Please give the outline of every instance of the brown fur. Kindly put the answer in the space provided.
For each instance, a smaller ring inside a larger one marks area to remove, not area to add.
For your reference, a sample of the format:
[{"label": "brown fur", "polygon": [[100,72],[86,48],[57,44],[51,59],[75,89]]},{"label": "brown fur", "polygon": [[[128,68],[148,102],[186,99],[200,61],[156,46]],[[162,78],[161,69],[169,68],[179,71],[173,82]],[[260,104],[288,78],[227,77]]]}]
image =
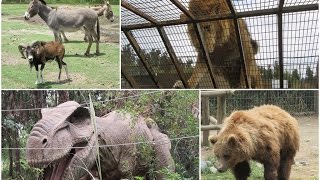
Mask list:
[{"label": "brown fur", "polygon": [[[206,22],[200,23],[202,33],[203,32],[205,43],[209,52],[211,61],[213,66],[213,71],[216,82],[217,88],[246,88],[244,75],[245,77],[244,69],[241,65],[240,60],[240,56],[234,24],[234,20],[219,20],[221,21]],[[244,57],[248,75],[249,88],[262,88],[262,83],[261,76],[254,57],[258,50],[258,45],[256,41],[252,40],[246,24],[243,19],[239,19],[238,22],[240,27],[240,31],[244,52]],[[190,0],[189,7],[190,12],[196,17],[200,17],[204,14],[211,16],[222,14],[230,13],[227,3],[223,0],[208,0],[204,1],[194,0]],[[197,63],[191,77],[188,81],[189,88],[195,88],[201,79],[207,73],[207,68],[204,62],[204,58],[201,52],[199,41],[196,34],[194,24],[188,24],[188,34],[194,47],[196,48],[199,53],[197,60]],[[187,18],[183,14],[181,18]]]},{"label": "brown fur", "polygon": [[247,179],[250,174],[250,168],[248,162],[251,159],[258,161],[264,165],[264,176],[266,180],[288,180],[290,176],[291,166],[293,163],[296,152],[299,148],[299,141],[298,124],[295,118],[294,118],[285,111],[274,105],[264,105],[245,111],[236,111],[226,118],[225,125],[218,135],[209,137],[210,142],[214,145],[214,153],[217,157],[220,163],[217,167],[218,170],[223,172],[230,168],[237,179]]}]

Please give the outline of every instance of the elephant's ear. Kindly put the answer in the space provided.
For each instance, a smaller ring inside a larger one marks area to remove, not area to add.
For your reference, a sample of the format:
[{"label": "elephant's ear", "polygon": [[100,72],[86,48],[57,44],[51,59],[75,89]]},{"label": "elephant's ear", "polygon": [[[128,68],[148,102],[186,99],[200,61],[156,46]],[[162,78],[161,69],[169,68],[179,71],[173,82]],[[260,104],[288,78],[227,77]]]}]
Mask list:
[{"label": "elephant's ear", "polygon": [[218,136],[217,135],[213,135],[209,137],[209,140],[213,146],[218,140]]},{"label": "elephant's ear", "polygon": [[87,120],[90,119],[90,113],[89,109],[82,107],[77,107],[79,108],[75,109],[73,113],[68,117],[67,121],[68,121],[73,124],[82,123],[82,122]]}]

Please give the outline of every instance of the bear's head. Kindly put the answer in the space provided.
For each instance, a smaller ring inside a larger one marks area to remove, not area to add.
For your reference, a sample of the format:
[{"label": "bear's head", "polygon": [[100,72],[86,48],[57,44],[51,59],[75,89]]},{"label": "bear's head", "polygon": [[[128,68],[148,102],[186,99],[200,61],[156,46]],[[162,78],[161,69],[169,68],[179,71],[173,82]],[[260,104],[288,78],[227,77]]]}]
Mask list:
[{"label": "bear's head", "polygon": [[248,152],[250,148],[247,148],[248,144],[247,140],[241,134],[235,133],[224,133],[219,135],[211,136],[209,138],[210,142],[213,144],[214,154],[216,157],[217,161],[214,165],[218,171],[219,172],[224,172],[231,168],[235,167],[235,165],[246,160],[248,157],[249,152]]}]

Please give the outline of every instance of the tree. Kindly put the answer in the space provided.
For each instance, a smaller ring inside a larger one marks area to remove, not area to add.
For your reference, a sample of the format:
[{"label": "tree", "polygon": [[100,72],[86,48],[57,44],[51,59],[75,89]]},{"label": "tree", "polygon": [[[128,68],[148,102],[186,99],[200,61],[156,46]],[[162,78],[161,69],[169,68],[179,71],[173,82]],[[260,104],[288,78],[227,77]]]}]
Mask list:
[{"label": "tree", "polygon": [[295,81],[300,81],[301,79],[297,69],[294,69],[292,72],[292,80],[294,81],[297,80]]},{"label": "tree", "polygon": [[313,73],[314,74],[310,67],[311,66],[307,66],[306,73],[306,79],[307,81],[312,82],[314,79]]},{"label": "tree", "polygon": [[275,61],[274,68],[273,78],[276,79],[280,79],[280,66],[278,61]]}]

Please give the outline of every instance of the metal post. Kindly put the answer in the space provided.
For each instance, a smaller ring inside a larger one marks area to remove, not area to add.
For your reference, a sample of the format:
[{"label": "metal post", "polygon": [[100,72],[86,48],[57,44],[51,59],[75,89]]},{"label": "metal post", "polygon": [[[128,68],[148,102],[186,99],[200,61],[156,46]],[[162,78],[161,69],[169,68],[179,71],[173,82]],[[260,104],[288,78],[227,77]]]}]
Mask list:
[{"label": "metal post", "polygon": [[280,88],[283,89],[284,87],[284,72],[283,55],[283,26],[282,28],[283,21],[282,12],[283,10],[284,0],[279,0],[278,12],[277,14],[278,24],[277,22],[278,28],[278,41],[279,65],[279,72],[280,78],[279,76],[280,82]]}]

